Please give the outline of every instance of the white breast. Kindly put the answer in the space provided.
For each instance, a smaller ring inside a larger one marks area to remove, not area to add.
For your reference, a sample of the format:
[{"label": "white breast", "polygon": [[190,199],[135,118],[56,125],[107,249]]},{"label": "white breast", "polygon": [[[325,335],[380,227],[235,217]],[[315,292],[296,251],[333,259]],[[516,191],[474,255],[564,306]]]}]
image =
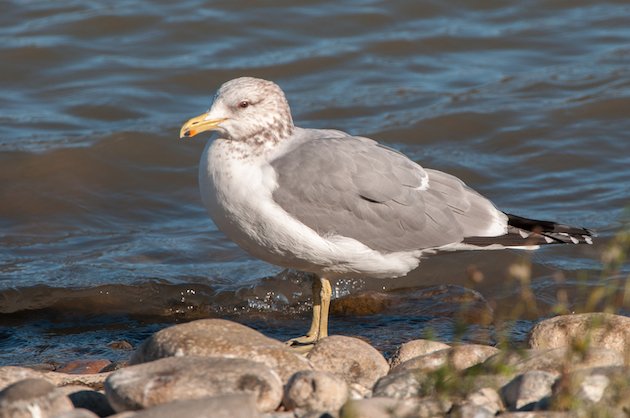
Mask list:
[{"label": "white breast", "polygon": [[201,159],[199,171],[199,182],[202,199],[215,224],[231,239],[251,254],[273,264],[311,272],[329,277],[364,275],[375,277],[394,277],[406,274],[418,265],[420,252],[381,254],[350,238],[338,236],[322,237],[287,213],[273,201],[272,194],[277,185],[275,172],[268,162],[269,155],[245,156],[237,149],[243,145],[219,139],[207,145]]}]

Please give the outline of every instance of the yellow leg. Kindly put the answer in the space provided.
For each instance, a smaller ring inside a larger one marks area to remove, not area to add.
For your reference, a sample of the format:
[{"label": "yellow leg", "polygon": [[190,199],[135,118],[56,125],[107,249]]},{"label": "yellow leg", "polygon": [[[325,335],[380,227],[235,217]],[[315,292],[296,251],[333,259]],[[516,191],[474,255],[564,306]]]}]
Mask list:
[{"label": "yellow leg", "polygon": [[312,287],[313,311],[311,326],[308,332],[305,336],[292,339],[286,342],[292,346],[296,346],[313,344],[318,340],[328,336],[328,318],[332,289],[329,280],[324,278],[314,278]]}]

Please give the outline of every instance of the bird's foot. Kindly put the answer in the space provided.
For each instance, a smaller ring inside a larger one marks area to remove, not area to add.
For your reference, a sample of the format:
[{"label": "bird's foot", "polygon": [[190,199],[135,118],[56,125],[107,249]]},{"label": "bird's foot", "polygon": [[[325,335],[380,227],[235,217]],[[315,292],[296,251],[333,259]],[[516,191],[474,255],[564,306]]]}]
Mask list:
[{"label": "bird's foot", "polygon": [[285,342],[291,349],[298,353],[305,354],[311,351],[318,339],[316,336],[310,335],[305,335],[305,336],[294,338],[289,340]]}]

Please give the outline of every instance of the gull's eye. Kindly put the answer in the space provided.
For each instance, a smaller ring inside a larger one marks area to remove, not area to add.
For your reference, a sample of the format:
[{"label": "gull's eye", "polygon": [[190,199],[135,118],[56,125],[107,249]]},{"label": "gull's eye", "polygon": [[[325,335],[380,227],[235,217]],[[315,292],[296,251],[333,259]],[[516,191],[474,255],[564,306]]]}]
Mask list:
[{"label": "gull's eye", "polygon": [[247,108],[250,104],[249,101],[245,100],[239,102],[238,107],[243,109]]}]

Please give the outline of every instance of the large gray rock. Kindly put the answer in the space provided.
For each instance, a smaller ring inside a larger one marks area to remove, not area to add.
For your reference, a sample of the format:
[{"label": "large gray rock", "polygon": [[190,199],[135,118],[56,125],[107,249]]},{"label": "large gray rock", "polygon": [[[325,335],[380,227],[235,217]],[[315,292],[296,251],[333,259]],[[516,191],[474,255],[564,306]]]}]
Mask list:
[{"label": "large gray rock", "polygon": [[539,409],[537,407],[543,399],[548,398],[551,394],[553,385],[560,375],[560,372],[550,372],[539,370],[532,370],[516,377],[501,389],[502,396],[506,404],[510,410],[528,410]]},{"label": "large gray rock", "polygon": [[275,370],[285,384],[296,371],[313,369],[304,357],[293,352],[286,344],[267,337],[257,331],[237,323],[220,319],[203,319],[173,326],[163,329],[152,335],[135,351],[129,364],[137,364],[168,357],[194,356],[213,357],[241,358],[260,362]]},{"label": "large gray rock", "polygon": [[515,376],[531,370],[540,370],[552,372],[567,372],[596,367],[619,366],[624,365],[624,359],[619,352],[602,348],[592,348],[584,352],[580,352],[566,347],[552,349],[533,349],[507,352],[503,351],[492,356],[476,368],[484,372],[495,372]]},{"label": "large gray rock", "polygon": [[316,370],[328,372],[342,378],[350,385],[357,384],[369,389],[373,386],[378,379],[387,374],[389,366],[384,357],[375,348],[363,341],[356,338],[344,336],[330,336],[319,341],[307,356]]},{"label": "large gray rock", "polygon": [[499,352],[497,348],[485,345],[467,344],[446,348],[448,349],[439,350],[422,356],[416,357],[401,363],[391,369],[391,373],[407,370],[418,369],[426,372],[436,370],[442,367],[448,367],[457,370],[462,370],[471,367],[484,361],[491,356]]},{"label": "large gray rock", "polygon": [[598,347],[614,350],[624,355],[630,355],[630,318],[623,316],[604,313],[585,313],[559,316],[541,321],[530,331],[529,342],[530,347],[542,349],[573,346],[586,347]]},{"label": "large gray rock", "polygon": [[30,379],[44,378],[46,373],[28,368],[23,367],[11,366],[4,366],[0,368],[0,391],[12,384],[22,380],[32,378]]},{"label": "large gray rock", "polygon": [[64,413],[60,415],[57,415],[53,418],[98,418],[99,416],[90,411],[86,409],[80,408],[78,408]]},{"label": "large gray rock", "polygon": [[29,378],[13,383],[0,392],[0,418],[33,418],[34,416],[42,418],[53,417],[70,411],[74,408],[70,400],[64,394],[57,391],[55,386],[46,380]]},{"label": "large gray rock", "polygon": [[152,407],[133,414],[130,418],[235,418],[256,418],[260,416],[257,410],[255,401],[251,395],[239,394],[231,394],[192,400],[177,401]]},{"label": "large gray rock", "polygon": [[390,367],[394,368],[398,365],[414,358],[426,355],[436,351],[442,350],[450,348],[450,345],[440,342],[423,339],[417,339],[419,340],[414,340],[403,343],[392,357],[390,361]]},{"label": "large gray rock", "polygon": [[259,411],[272,411],[279,405],[282,398],[282,383],[277,374],[263,364],[248,360],[237,358],[231,359],[227,358],[193,357],[170,357],[121,369],[113,373],[107,380],[105,386],[107,398],[115,411],[135,410],[175,401],[197,399],[212,396],[244,393],[253,395]]},{"label": "large gray rock", "polygon": [[349,390],[347,383],[341,378],[330,373],[318,371],[302,371],[295,374],[289,381],[285,388],[283,400],[283,404],[288,410],[299,409],[307,411],[327,411],[336,413],[341,408],[348,398]]},{"label": "large gray rock", "polygon": [[446,399],[437,398],[409,399],[404,400],[381,397],[373,397],[375,398],[348,401],[343,407],[340,412],[340,418],[425,418],[445,416],[452,406],[452,402]]}]

